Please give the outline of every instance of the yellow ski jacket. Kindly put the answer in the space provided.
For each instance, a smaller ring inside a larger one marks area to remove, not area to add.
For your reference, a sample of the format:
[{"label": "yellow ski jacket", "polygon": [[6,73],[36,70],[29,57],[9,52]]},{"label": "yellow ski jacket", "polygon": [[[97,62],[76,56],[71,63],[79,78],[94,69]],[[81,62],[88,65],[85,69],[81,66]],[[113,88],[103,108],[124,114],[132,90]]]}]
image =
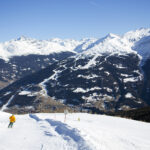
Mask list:
[{"label": "yellow ski jacket", "polygon": [[10,122],[12,122],[12,123],[16,121],[16,119],[14,115],[10,116],[9,120],[10,118]]}]

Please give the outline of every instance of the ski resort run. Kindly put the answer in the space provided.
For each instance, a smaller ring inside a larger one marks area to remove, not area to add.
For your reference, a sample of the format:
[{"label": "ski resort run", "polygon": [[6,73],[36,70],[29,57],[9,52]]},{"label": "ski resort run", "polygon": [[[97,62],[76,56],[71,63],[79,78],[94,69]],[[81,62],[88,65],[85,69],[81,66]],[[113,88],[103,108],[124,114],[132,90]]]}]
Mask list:
[{"label": "ski resort run", "polygon": [[103,115],[96,115],[81,113],[69,113],[64,121],[64,114],[53,113],[49,114],[36,114],[16,115],[16,121],[13,128],[7,128],[9,122],[8,121],[10,114],[2,112],[0,112],[0,119],[1,117],[0,126],[0,142],[1,140],[0,149],[3,150],[59,150],[119,150],[150,150],[150,127],[149,123],[147,123],[114,117],[107,116]]}]

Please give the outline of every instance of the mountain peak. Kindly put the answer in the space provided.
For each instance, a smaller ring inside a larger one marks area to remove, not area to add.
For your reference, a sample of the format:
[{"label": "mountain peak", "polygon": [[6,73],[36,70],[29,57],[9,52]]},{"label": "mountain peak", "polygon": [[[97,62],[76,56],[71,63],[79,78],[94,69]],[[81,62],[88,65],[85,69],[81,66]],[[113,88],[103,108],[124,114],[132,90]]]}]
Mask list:
[{"label": "mountain peak", "polygon": [[[0,48],[1,52],[0,57],[4,59],[8,58],[9,59],[10,57],[17,56],[33,54],[47,55],[53,53],[58,53],[62,52],[67,51],[75,53],[81,53],[83,52],[88,55],[89,53],[92,55],[96,54],[109,53],[125,53],[138,52],[141,48],[139,45],[137,49],[137,42],[141,41],[144,37],[150,36],[150,28],[141,28],[139,29],[134,31],[130,31],[125,34],[121,36],[111,33],[104,37],[99,39],[95,38],[86,38],[79,41],[78,40],[68,39],[64,39],[55,38],[48,40],[38,40],[24,36],[20,36],[18,39],[9,41],[2,43],[0,43]],[[147,46],[149,50],[149,44]],[[132,47],[135,47],[136,44],[136,49]],[[144,51],[145,52],[145,49],[141,49]],[[149,41],[149,37],[147,40]],[[149,51],[146,50],[148,53]]]},{"label": "mountain peak", "polygon": [[111,33],[110,33],[105,37],[108,38],[118,38],[119,36],[115,34]]},{"label": "mountain peak", "polygon": [[123,37],[124,38],[128,39],[130,41],[137,41],[144,37],[145,36],[150,36],[150,28],[142,28],[138,29],[134,31],[130,31],[124,34]]},{"label": "mountain peak", "polygon": [[29,38],[23,35],[18,38],[17,39],[18,41],[22,41],[30,39]]}]

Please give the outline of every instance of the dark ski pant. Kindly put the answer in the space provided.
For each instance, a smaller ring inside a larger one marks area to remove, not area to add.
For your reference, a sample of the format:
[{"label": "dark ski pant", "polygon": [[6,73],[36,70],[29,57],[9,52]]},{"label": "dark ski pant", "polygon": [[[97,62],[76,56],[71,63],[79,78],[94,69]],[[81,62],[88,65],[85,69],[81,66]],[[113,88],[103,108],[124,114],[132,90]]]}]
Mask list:
[{"label": "dark ski pant", "polygon": [[12,128],[13,126],[13,122],[10,122],[8,126],[8,128]]}]

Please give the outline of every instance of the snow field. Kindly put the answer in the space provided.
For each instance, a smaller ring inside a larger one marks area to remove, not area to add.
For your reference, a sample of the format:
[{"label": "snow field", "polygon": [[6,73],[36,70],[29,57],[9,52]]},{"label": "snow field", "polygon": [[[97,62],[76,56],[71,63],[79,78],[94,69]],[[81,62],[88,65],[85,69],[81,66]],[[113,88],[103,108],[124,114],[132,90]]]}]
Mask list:
[{"label": "snow field", "polygon": [[64,120],[64,114],[56,114],[52,113],[50,114],[40,114],[20,115],[16,115],[16,122],[11,130],[7,128],[9,122],[9,118],[10,114],[2,112],[0,112],[0,119],[1,117],[0,126],[0,150],[61,150],[150,150],[150,124],[138,121],[128,120],[130,119],[125,119],[117,117],[113,117],[102,115],[96,115],[81,113],[73,113],[68,114],[65,123]]},{"label": "snow field", "polygon": [[46,119],[44,120],[39,118],[35,115],[24,115],[16,116],[16,124],[15,122],[13,129],[7,128],[9,121],[9,119],[8,119],[10,115],[5,113],[0,113],[0,116],[2,121],[0,124],[1,127],[0,132],[0,142],[1,140],[0,149],[3,150],[50,150],[48,149],[57,150],[75,150],[80,149],[87,150],[91,150],[91,149],[82,137],[81,137],[76,129],[70,127],[63,123],[59,121],[55,121],[51,119]]},{"label": "snow field", "polygon": [[[68,114],[67,117],[66,123],[70,126],[79,130],[81,135],[91,145],[97,150],[138,150],[136,149],[145,150],[149,150],[150,148],[150,134],[149,136],[150,128],[150,124],[138,121],[128,120],[130,119],[125,119],[117,117],[113,117],[102,115],[98,115],[84,114],[78,113],[76,114]],[[56,114],[55,118],[54,115],[50,116],[48,116],[57,119],[55,120],[63,121],[63,114]],[[42,118],[48,117],[45,114],[37,114]],[[78,121],[78,118],[80,118],[80,121]]]}]

